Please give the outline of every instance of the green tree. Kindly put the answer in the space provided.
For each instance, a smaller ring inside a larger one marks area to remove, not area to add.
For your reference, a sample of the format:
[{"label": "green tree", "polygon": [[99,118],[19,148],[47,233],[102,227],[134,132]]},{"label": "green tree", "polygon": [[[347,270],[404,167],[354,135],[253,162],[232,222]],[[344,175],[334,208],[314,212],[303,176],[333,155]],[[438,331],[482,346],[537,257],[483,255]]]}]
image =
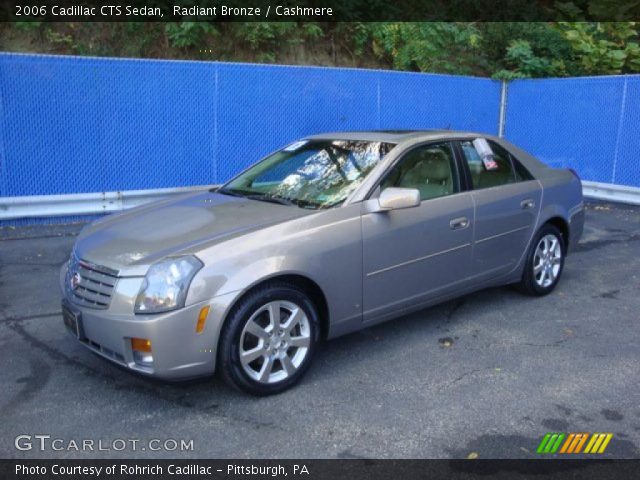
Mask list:
[{"label": "green tree", "polygon": [[430,72],[469,74],[473,72],[474,59],[480,39],[478,31],[473,23],[423,22],[403,22],[371,24],[370,34],[372,41],[372,49],[377,58],[388,59],[395,69]]},{"label": "green tree", "polygon": [[168,23],[165,28],[166,34],[172,46],[177,48],[202,47],[204,40],[207,36],[214,35],[218,33],[213,24],[204,22],[180,22],[178,23]]},{"label": "green tree", "polygon": [[545,22],[502,22],[480,24],[479,28],[481,35],[481,46],[486,64],[486,68],[494,78],[505,79],[573,75],[578,74],[579,70],[572,58],[571,44],[567,41],[563,34],[554,24]]},{"label": "green tree", "polygon": [[[300,22],[194,22],[154,23],[150,22],[94,23],[66,22],[0,23],[0,50],[62,54],[171,58],[221,59],[235,61],[273,62],[384,68],[414,71],[487,76],[503,79],[612,74],[640,72],[640,39],[638,22],[586,22],[603,3],[599,0],[575,0],[571,2],[553,2],[554,7],[566,22],[384,22],[372,23],[356,22],[334,23]],[[640,0],[624,0],[630,9]],[[609,9],[615,0],[606,0]],[[367,0],[376,4],[382,0]],[[356,3],[365,0],[348,0]]]},{"label": "green tree", "polygon": [[562,22],[558,25],[572,46],[574,59],[582,66],[584,73],[598,75],[640,72],[640,54],[639,37],[636,22],[609,22],[605,23]]}]

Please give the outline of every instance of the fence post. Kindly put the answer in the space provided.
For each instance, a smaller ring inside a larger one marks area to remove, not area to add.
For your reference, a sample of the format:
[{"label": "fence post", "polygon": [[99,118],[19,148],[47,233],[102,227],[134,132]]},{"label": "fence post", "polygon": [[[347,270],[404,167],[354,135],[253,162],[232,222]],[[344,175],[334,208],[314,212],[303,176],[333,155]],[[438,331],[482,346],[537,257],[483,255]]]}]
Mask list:
[{"label": "fence post", "polygon": [[508,84],[506,80],[502,80],[501,83],[500,106],[499,112],[498,135],[500,138],[504,137],[506,118],[507,97],[508,91]]},{"label": "fence post", "polygon": [[[7,163],[5,141],[5,137],[3,128],[0,128],[0,197],[8,195],[7,190]],[[2,91],[0,88],[0,125],[4,125],[5,120],[4,117],[4,107],[3,102]],[[1,76],[1,69],[0,74]]]},{"label": "fence post", "polygon": [[620,113],[617,126],[616,138],[612,170],[612,174],[611,183],[615,184],[616,173],[620,141],[621,141],[621,134],[624,121],[625,112],[626,108],[627,86],[627,78],[625,75],[624,79],[621,102]]},{"label": "fence post", "polygon": [[219,111],[219,62],[215,61],[214,64],[214,94],[213,117],[213,129],[214,133],[213,137],[213,182],[218,183],[219,179],[219,127],[218,123]]}]

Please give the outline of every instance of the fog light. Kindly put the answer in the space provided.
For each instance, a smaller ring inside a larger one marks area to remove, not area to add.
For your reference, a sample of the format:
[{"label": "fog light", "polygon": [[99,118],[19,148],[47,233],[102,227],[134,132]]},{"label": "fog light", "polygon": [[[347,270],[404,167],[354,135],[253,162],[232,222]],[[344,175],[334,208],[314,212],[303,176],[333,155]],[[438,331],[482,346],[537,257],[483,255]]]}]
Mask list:
[{"label": "fog light", "polygon": [[152,350],[151,345],[151,341],[147,339],[137,338],[131,338],[131,342],[132,350],[142,352],[149,352],[149,354]]},{"label": "fog light", "polygon": [[133,357],[134,361],[137,365],[149,367],[153,367],[153,357],[151,353],[147,353],[138,351],[133,351]]},{"label": "fog light", "polygon": [[207,318],[210,308],[211,307],[207,305],[200,310],[196,327],[196,333],[201,334],[204,330]]}]

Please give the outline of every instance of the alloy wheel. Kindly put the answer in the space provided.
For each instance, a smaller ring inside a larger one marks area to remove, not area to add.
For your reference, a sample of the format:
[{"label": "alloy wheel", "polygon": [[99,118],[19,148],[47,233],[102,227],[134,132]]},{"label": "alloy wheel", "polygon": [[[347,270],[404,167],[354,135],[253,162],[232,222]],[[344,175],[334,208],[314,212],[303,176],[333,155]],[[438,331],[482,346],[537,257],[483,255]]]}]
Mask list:
[{"label": "alloy wheel", "polygon": [[271,301],[258,308],[250,317],[244,327],[240,337],[239,348],[240,362],[244,371],[253,379],[261,383],[273,383],[282,381],[294,374],[304,361],[309,351],[311,340],[311,330],[308,317],[301,307],[290,301]]},{"label": "alloy wheel", "polygon": [[533,273],[536,284],[541,287],[546,288],[553,284],[556,280],[560,272],[562,260],[562,248],[560,240],[554,234],[547,234],[541,238],[536,248],[533,260]]}]

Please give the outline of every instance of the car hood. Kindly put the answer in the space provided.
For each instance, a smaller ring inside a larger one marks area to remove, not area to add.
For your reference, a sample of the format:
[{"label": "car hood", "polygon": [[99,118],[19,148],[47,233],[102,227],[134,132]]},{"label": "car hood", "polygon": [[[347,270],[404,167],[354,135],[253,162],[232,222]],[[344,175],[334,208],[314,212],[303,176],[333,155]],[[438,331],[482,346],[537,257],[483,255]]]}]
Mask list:
[{"label": "car hood", "polygon": [[313,213],[315,211],[208,192],[203,192],[145,205],[125,212],[108,216],[85,227],[79,236],[75,248],[75,255],[83,260],[119,271],[120,276],[144,275],[149,265],[169,255],[196,253],[201,249],[223,240],[288,220]]}]

